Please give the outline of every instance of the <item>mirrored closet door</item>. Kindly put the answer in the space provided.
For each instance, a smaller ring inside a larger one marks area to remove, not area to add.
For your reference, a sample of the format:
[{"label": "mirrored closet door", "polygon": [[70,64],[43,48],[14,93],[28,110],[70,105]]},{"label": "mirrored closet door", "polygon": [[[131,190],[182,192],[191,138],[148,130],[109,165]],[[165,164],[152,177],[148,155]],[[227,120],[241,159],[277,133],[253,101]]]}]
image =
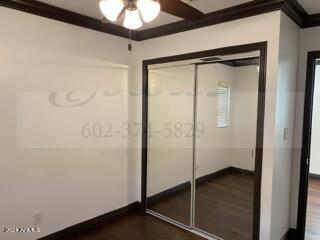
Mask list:
[{"label": "mirrored closet door", "polygon": [[149,121],[148,142],[148,164],[147,191],[148,209],[164,217],[169,218],[186,226],[190,226],[191,216],[191,191],[193,160],[193,129],[194,79],[194,75],[195,69],[193,65],[178,66],[149,69],[149,106],[148,117]]},{"label": "mirrored closet door", "polygon": [[258,97],[258,90],[259,74],[258,70],[259,58],[244,55],[242,59],[222,61],[217,63],[206,63],[198,65],[197,78],[198,92],[196,120],[207,128],[204,134],[196,138],[195,153],[195,171],[196,175],[195,194],[194,227],[220,238],[231,240],[252,240],[253,218],[254,179]]},{"label": "mirrored closet door", "polygon": [[243,53],[213,55],[213,56],[147,65],[145,83],[147,87],[147,110],[144,141],[146,147],[143,169],[145,173],[145,179],[143,191],[147,212],[171,223],[199,234],[225,240],[258,240],[259,224],[260,192],[262,155],[264,95],[264,76],[259,69],[265,68],[261,61],[261,51],[256,50]]}]

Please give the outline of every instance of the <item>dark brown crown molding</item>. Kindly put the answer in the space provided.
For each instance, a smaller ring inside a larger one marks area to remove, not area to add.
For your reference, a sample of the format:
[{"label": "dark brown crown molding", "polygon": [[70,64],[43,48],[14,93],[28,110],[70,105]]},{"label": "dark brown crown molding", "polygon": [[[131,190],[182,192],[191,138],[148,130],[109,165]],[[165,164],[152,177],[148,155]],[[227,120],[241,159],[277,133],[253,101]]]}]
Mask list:
[{"label": "dark brown crown molding", "polygon": [[168,24],[150,29],[139,31],[138,38],[139,36],[139,40],[145,40],[186,31],[208,26],[243,18],[277,10],[280,10],[283,4],[283,1],[273,1],[254,1],[225,9],[206,14],[203,18],[197,21],[190,21],[184,20]]},{"label": "dark brown crown molding", "polygon": [[[199,28],[239,19],[275,11],[282,11],[292,19],[297,24],[303,28],[318,26],[320,26],[320,14],[312,15],[308,15],[301,5],[295,0],[256,0],[247,3],[206,14],[201,20],[193,21],[184,20],[149,29],[138,31],[132,31],[132,40],[141,41]],[[109,23],[104,23],[100,20],[47,4],[34,0],[0,0],[0,6],[10,8],[29,13],[48,18],[79,26],[110,34],[125,38],[129,37],[129,31],[121,26]]]},{"label": "dark brown crown molding", "polygon": [[305,10],[300,4],[297,0],[283,0],[284,3],[281,9],[284,13],[292,19],[298,26],[303,27],[305,21],[309,15],[308,14]]},{"label": "dark brown crown molding", "polygon": [[[97,19],[80,14],[57,7],[34,0],[0,0],[0,6],[10,8],[21,11],[44,17],[75,25],[91,29],[121,37],[128,38],[129,34],[128,30],[120,26],[114,24],[108,23],[102,23],[102,21]],[[132,31],[132,37],[135,39],[136,31]]]},{"label": "dark brown crown molding", "polygon": [[320,14],[315,14],[313,15],[309,15],[305,21],[303,25],[303,28],[308,28],[313,27],[320,26]]},{"label": "dark brown crown molding", "polygon": [[250,2],[239,5],[221,10],[217,11],[207,14],[201,19],[197,21],[190,21],[184,20],[153,28],[151,29],[143,30],[138,32],[138,38],[140,41],[172,34],[176,33],[195,29],[208,26],[239,19],[279,10],[283,11],[294,21],[301,27],[303,26],[304,20],[308,15],[301,5],[295,0],[256,0]]}]

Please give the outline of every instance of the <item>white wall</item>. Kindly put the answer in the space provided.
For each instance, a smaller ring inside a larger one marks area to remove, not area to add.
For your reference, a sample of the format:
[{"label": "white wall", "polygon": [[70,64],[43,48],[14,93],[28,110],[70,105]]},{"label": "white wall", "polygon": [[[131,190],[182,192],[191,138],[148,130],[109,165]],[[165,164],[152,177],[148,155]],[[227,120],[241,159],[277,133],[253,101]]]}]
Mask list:
[{"label": "white wall", "polygon": [[[278,75],[277,70],[279,45],[280,23],[280,11],[270,13],[207,27],[154,39],[148,40],[137,44],[139,49],[137,56],[135,77],[130,82],[130,89],[141,93],[142,65],[142,60],[174,55],[235,45],[251,43],[264,41],[268,41],[268,46],[266,98],[264,148],[262,181],[261,208],[261,240],[269,240],[271,229],[271,214],[273,163],[275,153],[274,148],[276,144],[275,139],[275,115],[276,101],[275,94],[277,87],[277,79]],[[129,118],[131,122],[141,122],[141,97],[131,98],[129,109],[130,109]],[[140,166],[141,151],[140,150],[141,143],[140,139],[130,139],[130,145],[131,149],[130,160],[135,162]],[[140,191],[140,169],[137,167],[137,191]]]},{"label": "white wall", "polygon": [[280,41],[280,45],[278,73],[278,81],[276,115],[276,148],[273,175],[273,192],[271,224],[272,230],[271,235],[271,239],[281,239],[281,237],[285,235],[290,225],[290,216],[291,180],[292,159],[293,147],[294,118],[295,110],[295,96],[298,66],[298,61],[299,31],[299,27],[283,13],[281,15]]},{"label": "white wall", "polygon": [[304,98],[305,85],[306,81],[307,59],[308,52],[313,51],[320,51],[320,27],[314,27],[300,30],[300,38],[299,69],[296,98],[295,128],[294,143],[295,148],[294,151],[294,162],[292,170],[292,176],[291,215],[291,227],[296,227],[297,221],[298,201],[299,187],[300,175],[301,153],[302,132],[303,124]]},{"label": "white wall", "polygon": [[320,65],[317,65],[316,69],[315,82],[314,90],[313,117],[312,122],[313,120],[312,127],[312,137],[310,155],[310,173],[318,175],[320,175],[320,151],[319,147],[320,143]]},{"label": "white wall", "polygon": [[[64,228],[124,206],[138,199],[135,195],[131,195],[130,189],[135,189],[136,176],[132,177],[135,172],[131,172],[132,167],[127,158],[127,139],[120,136],[111,138],[85,138],[81,136],[82,127],[87,121],[112,122],[113,130],[125,128],[121,125],[127,122],[128,100],[128,75],[131,69],[132,54],[127,51],[127,40],[59,22],[1,7],[0,12],[0,113],[1,117],[0,132],[0,170],[0,187],[1,191],[0,206],[0,227],[33,227],[33,211],[44,210],[44,223],[40,225],[41,233],[36,235],[30,234],[9,234],[0,232],[0,239],[13,240],[20,239],[27,240],[50,234]],[[80,107],[70,108],[56,107],[49,103],[49,94],[53,91],[59,92],[57,101],[63,104],[73,104],[96,92],[95,99]],[[71,101],[65,101],[66,92],[81,92],[71,96]],[[105,92],[116,93],[114,97],[102,96]]]}]

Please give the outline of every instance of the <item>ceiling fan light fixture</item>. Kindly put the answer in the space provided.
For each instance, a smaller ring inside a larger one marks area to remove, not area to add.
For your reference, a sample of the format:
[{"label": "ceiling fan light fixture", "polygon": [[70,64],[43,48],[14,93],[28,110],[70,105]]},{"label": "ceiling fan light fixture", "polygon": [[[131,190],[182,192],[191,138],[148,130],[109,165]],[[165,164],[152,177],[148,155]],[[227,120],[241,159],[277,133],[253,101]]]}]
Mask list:
[{"label": "ceiling fan light fixture", "polygon": [[137,3],[137,7],[142,15],[144,21],[146,22],[150,22],[154,20],[158,15],[161,9],[160,4],[158,0],[138,0]]},{"label": "ceiling fan light fixture", "polygon": [[123,0],[102,0],[99,5],[100,7],[100,9],[104,16],[110,21],[115,22],[118,18],[118,17],[124,6],[124,4]]},{"label": "ceiling fan light fixture", "polygon": [[132,29],[132,30],[140,28],[142,26],[142,22],[140,18],[138,9],[134,9],[134,10],[127,9],[125,13],[124,27],[129,28],[127,29]]}]

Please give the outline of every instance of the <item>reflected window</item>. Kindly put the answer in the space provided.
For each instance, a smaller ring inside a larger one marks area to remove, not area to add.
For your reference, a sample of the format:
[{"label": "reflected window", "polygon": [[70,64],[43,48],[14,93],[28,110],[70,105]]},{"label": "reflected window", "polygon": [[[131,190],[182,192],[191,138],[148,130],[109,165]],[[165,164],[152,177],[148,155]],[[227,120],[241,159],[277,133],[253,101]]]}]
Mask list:
[{"label": "reflected window", "polygon": [[222,128],[229,127],[230,123],[230,86],[222,85],[224,84],[219,84],[218,91],[218,115],[217,126],[218,128]]}]

